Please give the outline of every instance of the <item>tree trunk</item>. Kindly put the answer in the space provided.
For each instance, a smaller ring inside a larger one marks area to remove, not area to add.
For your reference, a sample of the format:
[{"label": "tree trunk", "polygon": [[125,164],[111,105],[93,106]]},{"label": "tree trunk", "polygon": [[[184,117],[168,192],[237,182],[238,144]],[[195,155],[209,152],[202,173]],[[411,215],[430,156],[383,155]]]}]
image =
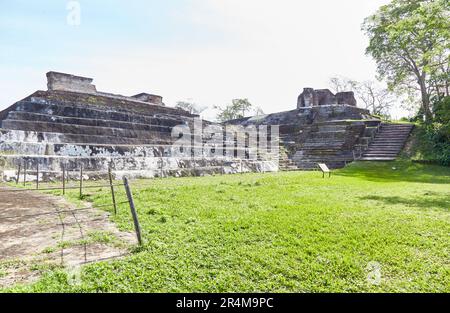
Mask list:
[{"label": "tree trunk", "polygon": [[425,121],[427,122],[431,122],[433,118],[430,106],[430,100],[425,81],[423,74],[421,78],[420,76],[419,82],[421,93],[422,106],[425,116]]}]

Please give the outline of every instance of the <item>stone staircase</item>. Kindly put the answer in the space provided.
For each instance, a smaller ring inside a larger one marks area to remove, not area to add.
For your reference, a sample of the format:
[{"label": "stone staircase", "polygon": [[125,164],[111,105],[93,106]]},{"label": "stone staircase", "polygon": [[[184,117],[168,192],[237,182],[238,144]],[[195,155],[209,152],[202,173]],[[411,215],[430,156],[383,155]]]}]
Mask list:
[{"label": "stone staircase", "polygon": [[368,161],[390,161],[395,160],[403,148],[414,126],[410,124],[396,124],[382,123],[378,132],[370,144],[367,150],[366,149],[359,160]]},{"label": "stone staircase", "polygon": [[292,171],[299,170],[298,166],[295,163],[295,162],[290,159],[289,159],[286,148],[284,147],[283,143],[280,142],[279,153],[279,170],[282,171]]}]

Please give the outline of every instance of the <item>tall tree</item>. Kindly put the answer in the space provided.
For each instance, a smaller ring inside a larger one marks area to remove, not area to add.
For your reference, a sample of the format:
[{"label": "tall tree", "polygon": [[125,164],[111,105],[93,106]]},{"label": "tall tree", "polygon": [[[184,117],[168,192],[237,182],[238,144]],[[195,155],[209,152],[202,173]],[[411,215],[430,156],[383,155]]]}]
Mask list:
[{"label": "tall tree", "polygon": [[229,120],[241,118],[245,117],[245,113],[250,111],[252,107],[252,104],[247,100],[249,99],[233,99],[231,104],[225,107],[215,106],[214,108],[218,110],[218,112],[217,119],[222,122]]},{"label": "tall tree", "polygon": [[362,27],[370,39],[366,52],[374,58],[377,63],[377,68],[380,78],[386,79],[390,89],[402,92],[415,93],[420,92],[421,108],[427,120],[432,120],[433,116],[431,105],[431,98],[443,94],[448,95],[450,35],[450,2],[446,0],[394,0],[390,3],[383,6],[373,15],[365,19]]}]

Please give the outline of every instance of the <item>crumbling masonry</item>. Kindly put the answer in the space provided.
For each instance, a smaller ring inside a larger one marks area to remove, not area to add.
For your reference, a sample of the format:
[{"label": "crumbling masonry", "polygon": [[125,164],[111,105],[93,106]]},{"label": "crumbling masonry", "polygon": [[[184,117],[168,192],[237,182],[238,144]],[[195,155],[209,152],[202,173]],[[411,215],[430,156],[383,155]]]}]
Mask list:
[{"label": "crumbling masonry", "polygon": [[[226,125],[280,125],[281,147],[279,155],[271,155],[253,160],[237,156],[210,157],[206,154],[199,156],[177,156],[173,150],[174,139],[171,133],[176,125],[192,126],[197,116],[183,110],[165,106],[161,96],[145,93],[129,97],[97,91],[92,79],[50,71],[47,75],[48,90],[35,92],[0,113],[0,165],[5,180],[14,177],[17,166],[25,159],[31,169],[38,164],[43,171],[60,172],[63,166],[68,170],[76,170],[82,165],[86,172],[106,171],[110,166],[118,177],[124,174],[137,177],[206,175],[245,172],[276,171],[280,168],[314,168],[317,162],[324,162],[333,167],[341,167],[353,160],[358,147],[367,145],[381,121],[372,117],[367,110],[358,108],[352,93],[333,94],[327,90],[305,89],[299,97],[296,110],[230,121]],[[223,142],[226,147],[234,147],[234,142]],[[203,121],[203,127],[214,123]],[[203,135],[201,142],[206,140],[207,135]],[[280,154],[281,164],[277,163]]]}]

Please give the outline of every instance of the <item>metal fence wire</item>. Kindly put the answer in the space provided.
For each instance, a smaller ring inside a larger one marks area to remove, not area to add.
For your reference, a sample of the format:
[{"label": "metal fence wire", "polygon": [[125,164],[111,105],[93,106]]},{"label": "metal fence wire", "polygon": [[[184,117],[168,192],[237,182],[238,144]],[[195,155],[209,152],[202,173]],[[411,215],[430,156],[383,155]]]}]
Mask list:
[{"label": "metal fence wire", "polygon": [[[79,190],[79,200],[83,199],[84,194],[83,191],[87,189],[109,188],[111,195],[111,203],[98,206],[92,206],[67,210],[60,210],[12,216],[1,217],[0,221],[5,220],[31,218],[48,215],[57,215],[63,213],[69,213],[73,214],[78,211],[83,211],[101,208],[112,207],[115,216],[117,214],[117,206],[128,203],[130,210],[139,246],[143,244],[140,225],[134,202],[130,185],[127,177],[123,177],[122,183],[114,183],[111,166],[109,166],[108,171],[103,171],[89,172],[107,176],[108,183],[99,185],[85,184],[83,168],[81,164],[78,170],[71,170],[70,172],[77,172],[78,181],[76,186],[68,185],[70,177],[64,165],[61,172],[49,171],[42,171],[39,167],[38,163],[34,169],[29,169],[27,159],[17,165],[16,185],[20,184],[20,179],[23,178],[23,188],[16,188],[0,189],[0,193],[20,193],[25,194],[34,191],[61,191],[62,195],[65,195],[67,190]],[[60,186],[54,187],[52,186],[59,183],[57,181],[49,182],[49,186],[43,186],[44,181],[40,180],[40,176],[50,173],[56,177],[60,177]],[[123,187],[128,201],[116,202],[116,187]],[[27,175],[31,175],[31,173],[35,174],[36,179],[31,181],[31,188],[27,188]],[[77,182],[75,179],[71,179],[72,182]]]}]

